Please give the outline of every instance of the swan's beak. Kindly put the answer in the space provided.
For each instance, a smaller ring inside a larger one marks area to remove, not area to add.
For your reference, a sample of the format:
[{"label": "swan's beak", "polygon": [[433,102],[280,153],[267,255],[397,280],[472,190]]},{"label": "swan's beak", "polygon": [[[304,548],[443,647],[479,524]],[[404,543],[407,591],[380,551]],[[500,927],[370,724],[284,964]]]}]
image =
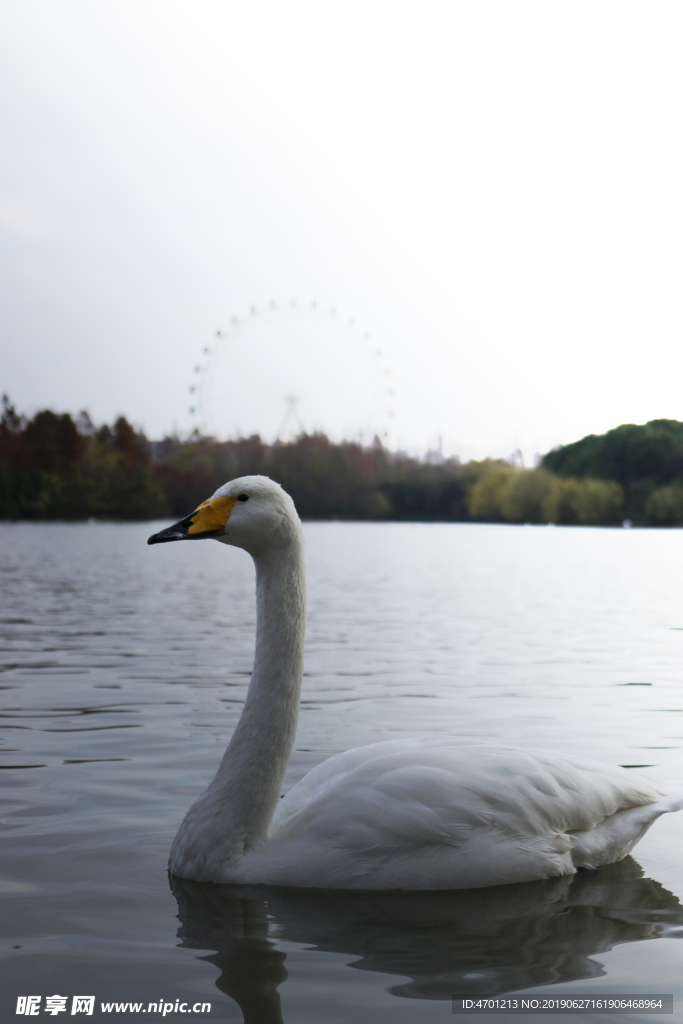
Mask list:
[{"label": "swan's beak", "polygon": [[219,496],[203,503],[190,515],[171,526],[149,537],[147,544],[155,544],[188,539],[200,539],[221,536],[225,531],[225,527],[237,499],[233,497]]}]

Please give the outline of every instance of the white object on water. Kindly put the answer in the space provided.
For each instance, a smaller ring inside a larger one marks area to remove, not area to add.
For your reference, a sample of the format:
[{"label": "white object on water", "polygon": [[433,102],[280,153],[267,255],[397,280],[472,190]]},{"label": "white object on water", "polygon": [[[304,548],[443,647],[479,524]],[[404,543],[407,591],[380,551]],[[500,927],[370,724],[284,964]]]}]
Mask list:
[{"label": "white object on water", "polygon": [[291,498],[267,477],[251,476],[228,482],[187,518],[149,538],[149,544],[211,537],[250,552],[256,567],[257,622],[254,667],[244,709],[215,777],[184,818],[171,849],[169,868],[174,875],[199,881],[365,889],[459,889],[549,878],[618,861],[626,856],[660,814],[683,807],[683,799],[668,799],[655,783],[629,770],[548,752],[525,750],[442,737],[390,741],[357,748],[332,757],[309,772],[282,800],[280,794],[295,737],[302,677],[305,622],[305,569],[301,525]]}]

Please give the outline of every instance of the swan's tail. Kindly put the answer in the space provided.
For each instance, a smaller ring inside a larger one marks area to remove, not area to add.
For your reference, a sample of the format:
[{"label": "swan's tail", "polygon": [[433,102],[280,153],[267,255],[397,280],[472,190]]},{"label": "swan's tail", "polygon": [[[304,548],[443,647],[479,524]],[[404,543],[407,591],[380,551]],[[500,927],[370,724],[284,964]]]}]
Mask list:
[{"label": "swan's tail", "polygon": [[660,813],[676,812],[683,809],[683,794],[680,790],[669,795],[662,800],[657,802],[654,806],[658,809]]},{"label": "swan's tail", "polygon": [[622,810],[607,818],[594,828],[583,832],[576,832],[571,834],[573,844],[571,854],[576,869],[593,868],[618,861],[627,856],[654,822],[663,814],[683,809],[683,793],[679,790],[654,803]]}]

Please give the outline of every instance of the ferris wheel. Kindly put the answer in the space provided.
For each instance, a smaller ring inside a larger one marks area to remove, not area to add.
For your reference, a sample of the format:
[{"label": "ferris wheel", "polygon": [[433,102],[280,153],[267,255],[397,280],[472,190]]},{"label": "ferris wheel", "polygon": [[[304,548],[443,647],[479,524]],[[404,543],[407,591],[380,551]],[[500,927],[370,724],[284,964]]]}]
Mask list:
[{"label": "ferris wheel", "polygon": [[[245,314],[232,316],[227,327],[216,328],[212,342],[203,347],[200,359],[195,363],[189,391],[191,396],[189,411],[195,431],[203,435],[244,432],[220,417],[228,394],[256,393],[267,378],[270,388],[271,428],[265,432],[282,441],[317,428],[368,442],[375,434],[386,444],[395,414],[395,391],[393,376],[384,351],[354,317],[341,314],[336,307],[325,307],[314,301],[302,303],[293,298],[287,304],[272,301],[262,306],[250,306]],[[335,404],[345,403],[346,423],[337,414],[334,425]],[[349,420],[351,408],[356,421]],[[310,400],[313,393],[318,406]]]}]

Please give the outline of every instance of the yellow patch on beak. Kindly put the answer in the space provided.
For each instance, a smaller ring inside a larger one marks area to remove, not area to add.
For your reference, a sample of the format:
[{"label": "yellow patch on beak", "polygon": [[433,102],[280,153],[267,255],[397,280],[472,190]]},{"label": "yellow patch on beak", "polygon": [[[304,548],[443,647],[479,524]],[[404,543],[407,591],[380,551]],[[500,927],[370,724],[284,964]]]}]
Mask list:
[{"label": "yellow patch on beak", "polygon": [[187,529],[187,534],[195,537],[206,533],[219,534],[223,533],[237,498],[233,497],[220,496],[208,501],[203,502],[191,516],[192,525]]}]

